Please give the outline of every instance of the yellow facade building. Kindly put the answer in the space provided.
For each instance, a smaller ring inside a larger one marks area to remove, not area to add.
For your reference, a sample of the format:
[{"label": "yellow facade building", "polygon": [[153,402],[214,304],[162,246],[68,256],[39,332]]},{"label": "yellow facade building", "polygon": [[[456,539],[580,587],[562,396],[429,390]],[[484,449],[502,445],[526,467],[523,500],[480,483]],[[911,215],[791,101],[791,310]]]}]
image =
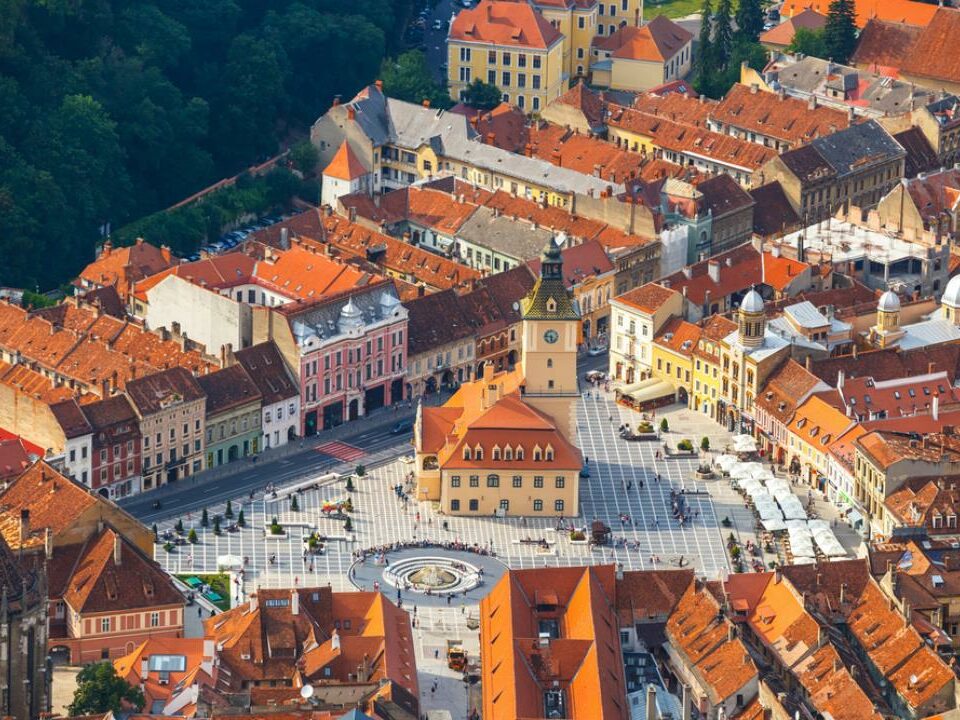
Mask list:
[{"label": "yellow facade building", "polygon": [[718,408],[722,403],[721,351],[723,339],[738,329],[735,323],[721,315],[713,315],[704,322],[699,339],[693,353],[693,398],[691,408],[715,420],[719,420]]},{"label": "yellow facade building", "polygon": [[552,241],[541,257],[540,279],[521,305],[523,346],[520,367],[510,372],[494,373],[492,364],[482,379],[464,384],[443,407],[419,408],[414,430],[418,499],[437,502],[442,513],[457,515],[489,515],[576,516],[579,512],[579,475],[583,463],[577,446],[575,409],[578,393],[576,365],[580,315],[564,284],[560,250]]},{"label": "yellow facade building", "polygon": [[595,0],[533,0],[533,6],[564,36],[563,62],[564,72],[570,77],[584,77],[590,72],[590,50],[593,39],[597,33],[599,3]]},{"label": "yellow facade building", "polygon": [[570,76],[564,62],[566,43],[565,36],[539,12],[528,3],[500,2],[484,0],[474,8],[462,10],[452,22],[448,37],[448,83],[452,98],[460,100],[464,91],[475,79],[497,86],[501,91],[505,102],[513,103],[526,112],[537,112],[568,89]]}]

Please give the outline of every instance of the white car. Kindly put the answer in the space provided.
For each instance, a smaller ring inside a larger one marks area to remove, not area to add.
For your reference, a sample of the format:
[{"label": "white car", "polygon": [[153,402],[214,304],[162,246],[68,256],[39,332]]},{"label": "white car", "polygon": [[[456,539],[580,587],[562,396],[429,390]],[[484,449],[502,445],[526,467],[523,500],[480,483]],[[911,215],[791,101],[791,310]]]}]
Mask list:
[{"label": "white car", "polygon": [[588,353],[589,356],[599,356],[604,354],[607,352],[607,348],[604,346],[593,347],[589,348]]}]

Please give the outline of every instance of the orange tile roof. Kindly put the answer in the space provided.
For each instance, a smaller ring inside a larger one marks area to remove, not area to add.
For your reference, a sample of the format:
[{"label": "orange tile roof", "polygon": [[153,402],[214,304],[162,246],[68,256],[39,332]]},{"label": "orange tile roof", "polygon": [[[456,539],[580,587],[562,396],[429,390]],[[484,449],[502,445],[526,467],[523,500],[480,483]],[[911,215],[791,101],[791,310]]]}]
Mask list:
[{"label": "orange tile roof", "polygon": [[669,289],[658,283],[648,283],[617,297],[614,300],[649,314],[655,313],[669,300],[678,294],[677,291]]},{"label": "orange tile roof", "polygon": [[[857,26],[862,29],[871,18],[876,18],[925,26],[930,22],[937,10],[937,6],[911,0],[854,0]],[[831,0],[787,0],[781,8],[781,15],[788,17],[798,14],[804,10],[811,9],[823,15],[828,15]]]},{"label": "orange tile roof", "polygon": [[701,336],[702,331],[700,326],[686,321],[681,318],[671,318],[664,326],[654,340],[656,344],[678,354],[691,356]]},{"label": "orange tile roof", "polygon": [[614,58],[664,63],[668,62],[680,52],[693,38],[691,33],[662,15],[658,15],[649,23],[640,27],[628,25],[620,27],[613,35],[594,37],[593,45],[600,49],[611,52]]},{"label": "orange tile roof", "polygon": [[[129,653],[113,661],[116,673],[131,685],[142,689],[146,700],[145,707],[152,708],[155,702],[167,703],[180,692],[195,684],[211,685],[215,682],[214,647],[212,642],[203,638],[181,638],[156,636],[149,638]],[[145,676],[142,672],[144,662],[148,663],[152,655],[184,656],[185,666],[184,671],[168,670],[166,680],[161,684],[159,671],[148,671]],[[196,703],[189,703],[179,710],[179,714],[191,717],[196,714]],[[205,656],[205,644],[210,652],[210,656]]]},{"label": "orange tile roof", "polygon": [[168,248],[158,248],[139,239],[134,245],[116,248],[109,241],[105,243],[100,254],[96,260],[85,267],[79,274],[80,279],[97,286],[115,286],[120,297],[126,299],[130,284],[143,278],[161,271],[178,263],[179,259],[172,256]]},{"label": "orange tile roof", "polygon": [[855,51],[848,64],[869,69],[880,74],[896,76],[902,63],[913,46],[923,28],[914,25],[871,18],[860,33]]},{"label": "orange tile roof", "polygon": [[561,33],[528,3],[496,2],[492,0],[482,0],[475,8],[462,10],[457,14],[450,27],[448,40],[489,44],[506,47],[520,47],[540,49],[546,49],[563,39]]},{"label": "orange tile roof", "polygon": [[386,193],[381,200],[381,206],[388,212],[417,224],[432,228],[442,233],[451,234],[455,233],[477,208],[477,204],[465,200],[461,202],[457,194],[430,188],[407,187]]},{"label": "orange tile roof", "polygon": [[[760,253],[749,242],[690,266],[690,278],[681,270],[661,280],[662,284],[667,285],[676,292],[686,288],[686,295],[690,302],[700,305],[705,305],[708,291],[711,300],[717,302],[734,293],[746,290],[762,281],[762,266]],[[719,282],[714,281],[710,275],[709,268],[711,263],[719,265]]]},{"label": "orange tile roof", "polygon": [[351,181],[369,173],[347,140],[344,140],[330,162],[323,171],[324,175],[343,180]]},{"label": "orange tile roof", "polygon": [[781,22],[759,36],[759,40],[761,44],[787,47],[791,44],[798,28],[817,30],[824,27],[826,22],[826,16],[812,10],[806,9]]},{"label": "orange tile roof", "polygon": [[796,409],[797,404],[805,400],[807,396],[821,381],[801,364],[791,359],[779,366],[768,378],[766,384],[755,400],[755,404],[776,419],[783,423],[788,423]]},{"label": "orange tile roof", "polygon": [[[544,692],[555,687],[565,690],[568,700],[567,717],[573,720],[620,720],[629,717],[617,625],[611,602],[616,591],[613,565],[509,571],[480,603],[480,621],[483,715],[492,718],[542,718],[547,716],[543,703]],[[539,642],[537,604],[556,605],[560,634],[544,645]]]},{"label": "orange tile roof", "polygon": [[838,438],[855,424],[854,420],[848,417],[840,410],[827,403],[815,393],[798,407],[788,426],[788,430],[805,442],[821,451],[826,452],[829,445],[832,441]]},{"label": "orange tile roof", "polygon": [[719,102],[702,95],[696,96],[680,93],[659,94],[651,91],[636,95],[632,108],[640,112],[665,118],[675,122],[693,127],[706,127],[709,115]]},{"label": "orange tile roof", "polygon": [[551,102],[566,105],[579,109],[590,126],[600,128],[604,122],[604,103],[600,94],[590,89],[582,79]]},{"label": "orange tile roof", "polygon": [[711,109],[709,118],[726,126],[732,126],[788,142],[792,145],[805,143],[815,138],[828,135],[849,126],[849,115],[845,112],[821,105],[811,110],[805,101],[775,93],[755,91],[750,87],[738,83],[733,85],[721,102]]},{"label": "orange tile roof", "polygon": [[[52,380],[38,372],[32,370],[23,364],[10,365],[0,360],[0,383],[7,385],[30,397],[51,405],[74,398],[76,391],[65,385],[54,385]],[[88,394],[80,394],[84,402],[96,398]]]},{"label": "orange tile roof", "polygon": [[588,175],[594,175],[615,183],[622,183],[639,175],[644,165],[653,160],[653,158],[619,148],[613,144],[558,125],[541,123],[530,128],[530,149],[532,155],[555,165],[576,171]]},{"label": "orange tile roof", "polygon": [[681,655],[689,668],[700,680],[704,688],[709,692],[711,705],[717,705],[734,695],[757,677],[757,669],[740,637],[730,635],[731,622],[724,617],[719,604],[712,594],[694,583],[689,586],[667,621],[666,634],[671,644]]},{"label": "orange tile roof", "polygon": [[902,72],[937,81],[956,83],[960,82],[960,53],[956,53],[956,41],[960,33],[960,10],[941,8],[930,5],[920,5],[935,11],[932,18],[906,53],[900,66]]}]

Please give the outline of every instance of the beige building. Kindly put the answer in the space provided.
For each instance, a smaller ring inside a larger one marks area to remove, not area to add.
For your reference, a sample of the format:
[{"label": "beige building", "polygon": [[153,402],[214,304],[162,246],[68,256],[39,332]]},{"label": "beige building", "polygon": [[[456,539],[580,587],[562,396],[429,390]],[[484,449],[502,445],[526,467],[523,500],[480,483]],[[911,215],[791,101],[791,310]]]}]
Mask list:
[{"label": "beige building", "polygon": [[439,502],[442,512],[450,514],[502,514],[544,516],[576,516],[579,512],[579,473],[583,464],[576,443],[575,407],[578,394],[576,367],[579,314],[565,287],[560,250],[554,244],[542,255],[540,278],[533,290],[521,303],[522,323],[522,369],[494,374],[492,365],[481,380],[464,384],[442,408],[419,408],[414,433],[419,499]]},{"label": "beige building", "polygon": [[692,66],[692,34],[663,15],[659,15],[642,27],[631,24],[620,27],[612,35],[604,36],[599,35],[594,39],[591,52],[591,81],[593,85],[634,92],[641,92],[686,77]]},{"label": "beige building", "polygon": [[564,39],[563,58],[563,70],[569,78],[582,77],[589,72],[590,52],[591,43],[597,31],[598,12],[600,3],[595,0],[532,0],[533,5],[551,25],[561,33]]},{"label": "beige building", "polygon": [[649,283],[615,298],[611,302],[610,346],[609,355],[609,373],[612,378],[630,385],[648,377],[652,371],[653,355],[652,350],[654,339],[666,322],[672,318],[681,316],[683,312],[683,298],[681,294],[655,283]]},{"label": "beige building", "polygon": [[206,396],[206,440],[205,447],[207,468],[216,467],[259,452],[262,444],[261,421],[262,396],[256,385],[242,365],[236,364],[222,370],[200,377],[198,381]]},{"label": "beige building", "polygon": [[148,490],[189,476],[203,470],[203,459],[205,428],[205,395],[199,383],[188,371],[182,368],[173,368],[127,383],[127,393],[140,421],[142,440],[142,489]]}]

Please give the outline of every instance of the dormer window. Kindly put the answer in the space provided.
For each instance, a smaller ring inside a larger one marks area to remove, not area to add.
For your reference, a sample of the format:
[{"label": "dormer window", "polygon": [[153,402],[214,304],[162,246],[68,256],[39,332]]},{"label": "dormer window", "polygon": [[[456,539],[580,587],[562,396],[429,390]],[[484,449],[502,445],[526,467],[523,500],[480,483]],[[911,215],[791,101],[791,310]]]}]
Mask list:
[{"label": "dormer window", "polygon": [[516,458],[519,462],[520,461],[524,459],[524,451],[521,445],[516,448]]},{"label": "dormer window", "polygon": [[483,460],[483,451],[482,447],[478,444],[474,450],[474,460]]},{"label": "dormer window", "polygon": [[537,445],[533,451],[533,460],[538,463],[542,457],[542,452],[541,448]]},{"label": "dormer window", "polygon": [[497,461],[501,460],[501,451],[498,445],[493,447],[492,452],[492,460]]},{"label": "dormer window", "polygon": [[545,451],[545,461],[553,461],[554,457],[554,451],[552,447],[548,445]]},{"label": "dormer window", "polygon": [[470,447],[468,446],[464,446],[463,451],[463,459],[466,460],[470,460],[472,455],[472,452]]},{"label": "dormer window", "polygon": [[513,460],[513,452],[511,446],[506,446],[503,452],[504,456],[504,460],[509,461]]},{"label": "dormer window", "polygon": [[550,296],[546,303],[546,307],[547,311],[552,313],[557,311],[557,304],[554,298]]}]

